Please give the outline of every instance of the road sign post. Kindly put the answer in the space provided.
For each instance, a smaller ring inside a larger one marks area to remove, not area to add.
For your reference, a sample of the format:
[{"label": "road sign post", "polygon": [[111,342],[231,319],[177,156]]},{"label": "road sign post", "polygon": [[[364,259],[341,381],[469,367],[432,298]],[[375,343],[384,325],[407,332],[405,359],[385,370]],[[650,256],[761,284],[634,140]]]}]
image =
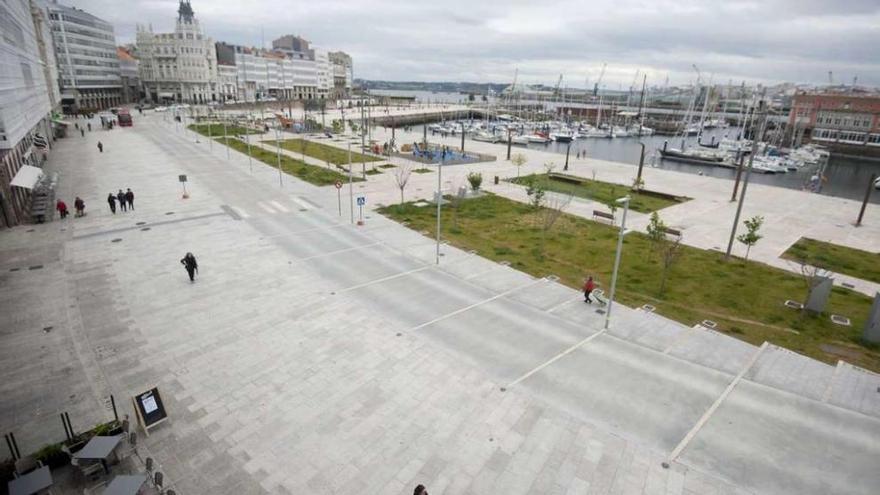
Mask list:
[{"label": "road sign post", "polygon": [[183,193],[182,198],[184,199],[188,199],[189,197],[188,192],[187,194],[186,187],[187,177],[185,174],[181,174],[180,176],[179,174],[179,181],[182,185],[183,189]]},{"label": "road sign post", "polygon": [[358,196],[357,199],[357,203],[359,211],[359,219],[357,223],[359,225],[364,225],[363,216],[363,208],[366,203],[366,199],[365,196]]}]

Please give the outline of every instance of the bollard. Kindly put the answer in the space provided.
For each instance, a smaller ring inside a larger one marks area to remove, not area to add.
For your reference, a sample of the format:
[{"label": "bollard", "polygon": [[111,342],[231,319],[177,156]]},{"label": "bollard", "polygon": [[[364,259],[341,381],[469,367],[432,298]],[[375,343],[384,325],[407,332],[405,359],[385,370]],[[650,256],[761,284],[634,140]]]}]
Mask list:
[{"label": "bollard", "polygon": [[497,185],[499,184],[499,176],[495,175],[497,176],[494,176],[494,184]]}]

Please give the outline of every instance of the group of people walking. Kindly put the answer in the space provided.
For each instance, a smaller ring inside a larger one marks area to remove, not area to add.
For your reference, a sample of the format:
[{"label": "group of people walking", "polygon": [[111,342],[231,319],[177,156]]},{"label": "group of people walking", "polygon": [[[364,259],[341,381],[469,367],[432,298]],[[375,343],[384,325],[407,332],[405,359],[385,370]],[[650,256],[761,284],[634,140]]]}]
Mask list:
[{"label": "group of people walking", "polygon": [[115,215],[117,208],[117,202],[119,203],[119,207],[123,213],[128,210],[134,210],[134,194],[129,187],[125,193],[120,188],[117,194],[109,193],[107,199],[111,212]]},{"label": "group of people walking", "polygon": [[[76,209],[75,217],[81,217],[85,215],[85,203],[78,195],[75,199],[74,203],[75,211]],[[59,213],[59,216],[64,220],[69,214],[68,208],[66,204],[63,200],[59,199],[56,202],[56,209]]]}]

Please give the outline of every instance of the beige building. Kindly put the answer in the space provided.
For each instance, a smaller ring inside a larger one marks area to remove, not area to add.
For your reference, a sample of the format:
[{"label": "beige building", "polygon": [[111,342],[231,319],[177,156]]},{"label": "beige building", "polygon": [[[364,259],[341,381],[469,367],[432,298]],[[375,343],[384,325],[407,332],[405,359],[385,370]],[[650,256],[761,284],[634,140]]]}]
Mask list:
[{"label": "beige building", "polygon": [[151,28],[138,27],[136,39],[136,55],[139,61],[139,73],[146,100],[157,103],[183,102],[192,103],[204,103],[218,100],[217,86],[218,80],[217,59],[213,40],[203,34],[198,21],[188,0],[180,0],[175,30],[171,33],[154,33]]}]

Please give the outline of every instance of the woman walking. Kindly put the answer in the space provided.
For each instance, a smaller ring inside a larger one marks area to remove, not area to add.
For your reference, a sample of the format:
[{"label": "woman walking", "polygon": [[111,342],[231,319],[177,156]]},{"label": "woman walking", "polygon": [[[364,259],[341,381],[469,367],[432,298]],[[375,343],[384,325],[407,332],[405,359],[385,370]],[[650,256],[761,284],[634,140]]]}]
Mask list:
[{"label": "woman walking", "polygon": [[65,219],[68,214],[68,208],[65,202],[60,199],[58,199],[56,203],[56,208],[58,211],[61,218],[61,219]]},{"label": "woman walking", "polygon": [[190,278],[191,282],[194,282],[194,274],[198,271],[198,267],[196,259],[191,252],[187,252],[184,258],[179,261],[185,268]]},{"label": "woman walking", "polygon": [[83,200],[79,197],[77,196],[75,200],[74,204],[76,211],[75,217],[80,217],[84,216],[84,212],[85,204]]}]

